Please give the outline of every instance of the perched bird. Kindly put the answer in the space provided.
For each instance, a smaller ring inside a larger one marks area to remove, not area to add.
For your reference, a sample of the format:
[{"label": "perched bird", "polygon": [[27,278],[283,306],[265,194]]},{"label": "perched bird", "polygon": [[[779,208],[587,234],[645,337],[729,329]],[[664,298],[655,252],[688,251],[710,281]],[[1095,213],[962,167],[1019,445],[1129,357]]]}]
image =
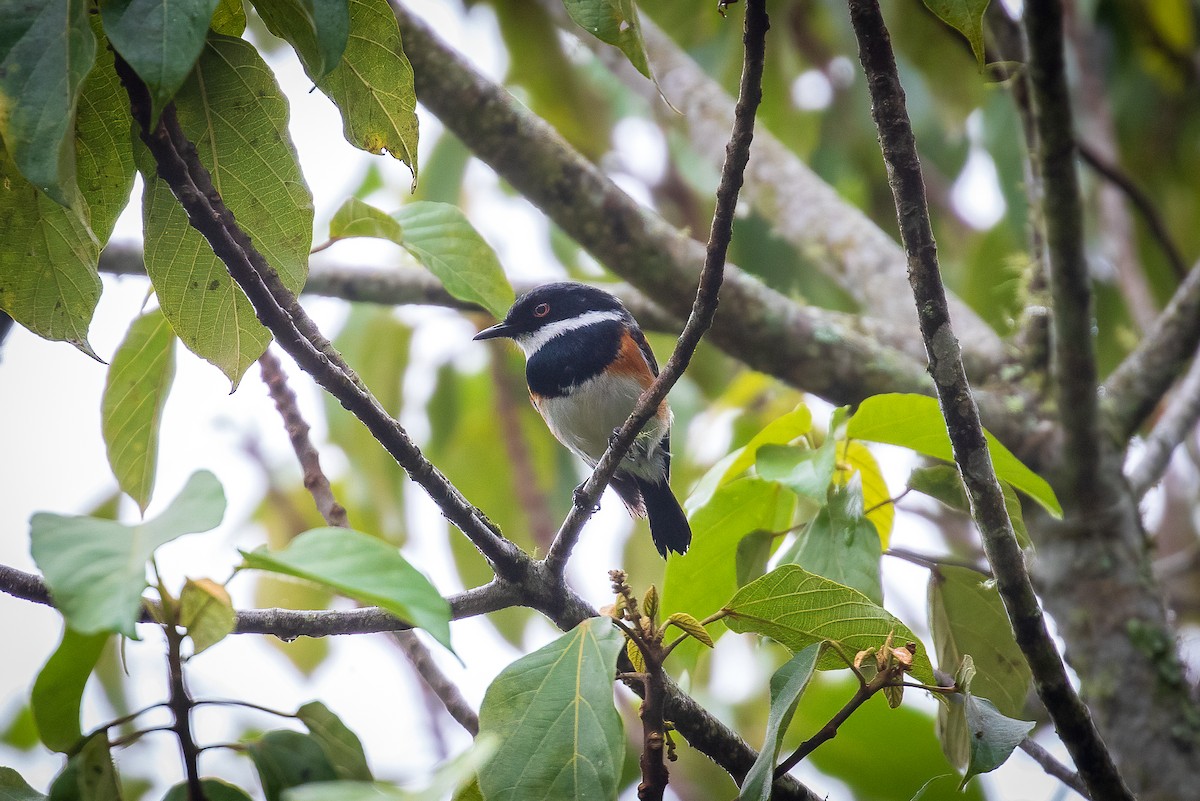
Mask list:
[{"label": "perched bird", "polygon": [[[522,349],[527,359],[526,376],[531,400],[556,438],[593,468],[604,453],[615,430],[624,423],[642,393],[658,374],[658,365],[639,325],[616,297],[600,289],[571,281],[542,285],[519,297],[500,323],[478,333],[473,339],[510,338]],[[683,554],[691,542],[691,531],[683,511],[669,486],[671,412],[664,400],[625,456],[610,483],[634,516],[648,515],[654,546],[665,559],[668,550]]]}]

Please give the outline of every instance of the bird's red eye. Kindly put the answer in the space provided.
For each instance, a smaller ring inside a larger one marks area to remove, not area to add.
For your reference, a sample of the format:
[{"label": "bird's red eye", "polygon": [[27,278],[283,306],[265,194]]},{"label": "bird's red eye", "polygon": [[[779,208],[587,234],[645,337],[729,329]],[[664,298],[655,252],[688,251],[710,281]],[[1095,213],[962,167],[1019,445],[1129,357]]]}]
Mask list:
[{"label": "bird's red eye", "polygon": [[549,314],[550,310],[549,304],[545,303],[540,303],[533,309],[533,315],[538,318],[543,318]]}]

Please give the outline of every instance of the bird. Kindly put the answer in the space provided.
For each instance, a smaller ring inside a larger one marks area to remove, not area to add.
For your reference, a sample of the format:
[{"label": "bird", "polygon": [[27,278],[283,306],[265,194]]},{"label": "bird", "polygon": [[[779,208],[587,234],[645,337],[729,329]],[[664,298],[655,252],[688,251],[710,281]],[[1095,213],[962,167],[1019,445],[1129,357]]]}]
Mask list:
[{"label": "bird", "polygon": [[[556,282],[538,286],[517,298],[501,322],[479,332],[472,339],[508,338],[514,341],[526,357],[526,378],[531,401],[556,439],[593,468],[607,449],[611,437],[627,419],[642,392],[653,382],[659,371],[655,357],[639,325],[619,299],[603,289],[575,282]],[[685,554],[692,539],[687,518],[669,485],[671,412],[664,399],[621,462],[610,484],[633,516],[648,516],[653,544],[664,559],[669,552]]]}]

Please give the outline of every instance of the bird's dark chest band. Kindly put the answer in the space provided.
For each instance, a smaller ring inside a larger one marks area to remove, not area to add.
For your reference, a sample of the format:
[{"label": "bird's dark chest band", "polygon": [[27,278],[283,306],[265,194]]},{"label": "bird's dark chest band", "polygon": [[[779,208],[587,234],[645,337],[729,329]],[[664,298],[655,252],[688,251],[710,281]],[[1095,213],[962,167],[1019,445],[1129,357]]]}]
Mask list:
[{"label": "bird's dark chest band", "polygon": [[573,388],[600,374],[618,355],[622,342],[622,327],[619,321],[607,320],[587,327],[569,331],[548,341],[528,358],[526,373],[529,390],[535,395],[548,398],[565,396]]}]

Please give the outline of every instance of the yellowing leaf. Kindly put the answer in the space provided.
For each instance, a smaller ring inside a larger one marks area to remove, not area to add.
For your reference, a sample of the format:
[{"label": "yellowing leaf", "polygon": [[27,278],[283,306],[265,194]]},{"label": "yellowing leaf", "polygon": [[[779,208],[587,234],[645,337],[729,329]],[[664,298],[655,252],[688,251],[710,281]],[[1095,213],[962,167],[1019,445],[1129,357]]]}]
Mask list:
[{"label": "yellowing leaf", "polygon": [[668,617],[667,624],[676,626],[687,634],[710,648],[714,648],[714,642],[702,624],[693,616],[684,612],[675,612]]},{"label": "yellowing leaf", "polygon": [[861,441],[843,440],[838,445],[837,469],[834,475],[834,482],[843,486],[847,484],[856,471],[862,479],[862,500],[866,518],[873,523],[879,536],[882,549],[887,550],[895,514],[894,504],[890,502],[891,496],[877,461],[866,446]]},{"label": "yellowing leaf", "polygon": [[236,617],[229,594],[223,586],[209,579],[188,579],[180,596],[180,622],[186,628],[194,646],[194,653],[200,653],[220,641],[234,630]]}]

